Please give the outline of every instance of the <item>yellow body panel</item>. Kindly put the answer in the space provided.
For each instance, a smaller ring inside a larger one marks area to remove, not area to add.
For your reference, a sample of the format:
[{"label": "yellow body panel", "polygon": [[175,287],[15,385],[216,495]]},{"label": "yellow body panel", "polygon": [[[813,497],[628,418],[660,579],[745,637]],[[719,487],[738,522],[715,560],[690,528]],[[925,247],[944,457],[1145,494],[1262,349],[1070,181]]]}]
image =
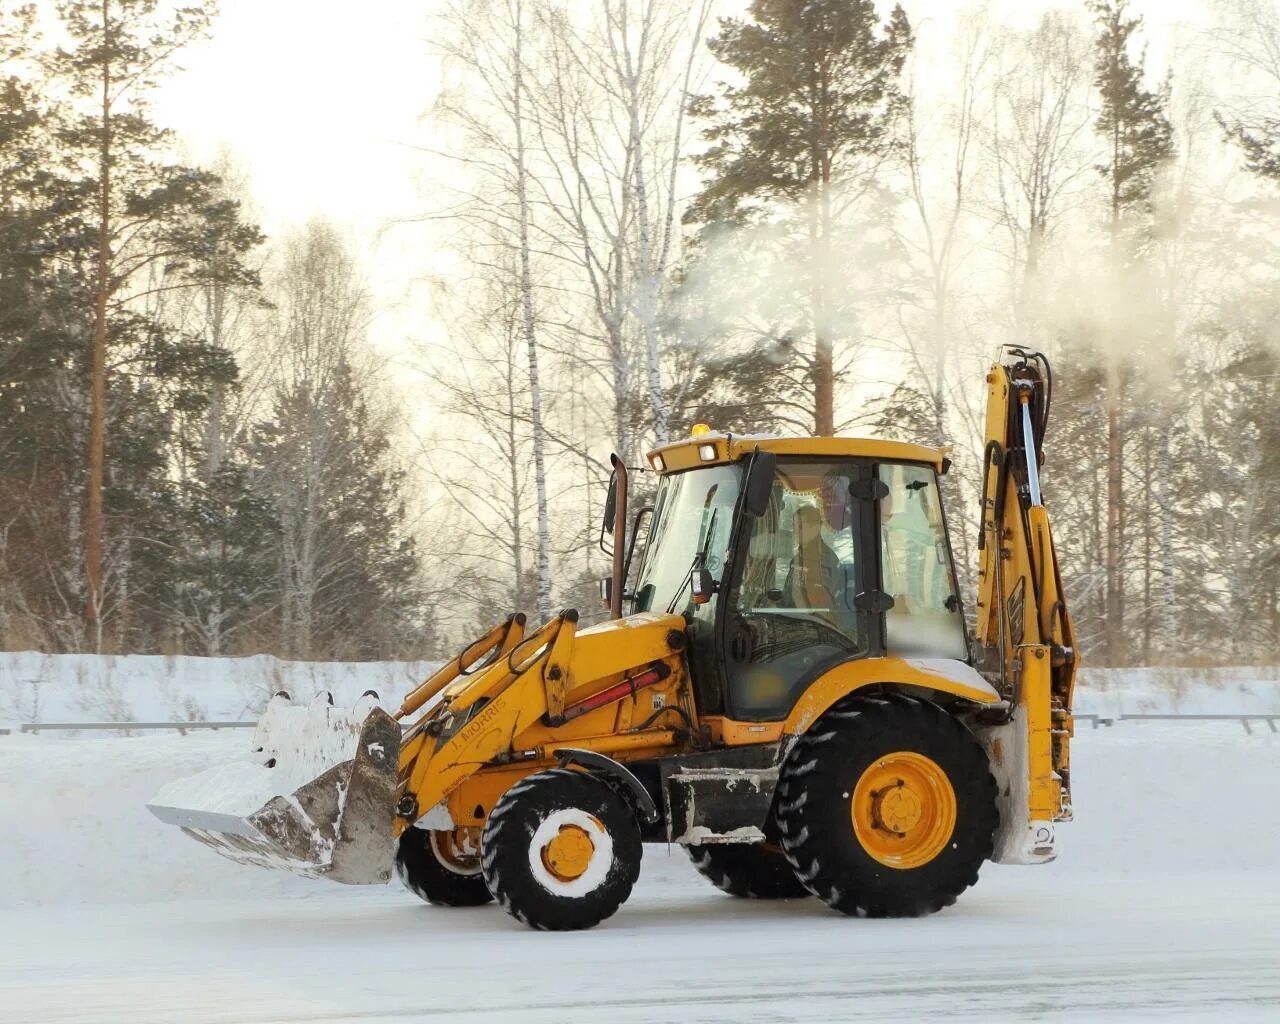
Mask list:
[{"label": "yellow body panel", "polygon": [[775,743],[782,737],[784,730],[784,722],[743,722],[720,716],[709,716],[702,719],[702,724],[708,728],[712,743],[728,746],[736,746],[767,743]]},{"label": "yellow body panel", "polygon": [[[458,827],[477,823],[506,788],[524,775],[554,763],[555,748],[578,747],[608,754],[620,760],[676,750],[682,742],[670,726],[682,724],[674,708],[683,707],[690,718],[694,716],[680,653],[685,642],[681,616],[644,614],[603,623],[578,633],[569,619],[556,628],[544,627],[471,676],[450,679],[437,706],[408,734],[400,755],[401,791],[414,797],[414,811],[397,815],[396,834],[463,787],[467,790],[448,804]],[[567,708],[625,681],[629,676],[654,664],[665,665],[669,673],[663,680],[562,722],[558,716]],[[469,710],[483,698],[487,702],[472,715]],[[518,760],[518,766],[504,766],[503,758]],[[438,726],[437,739],[427,726]]]},{"label": "yellow body panel", "polygon": [[917,687],[963,698],[979,705],[992,705],[1001,699],[991,687],[978,684],[977,680],[952,678],[934,670],[934,662],[927,669],[895,656],[858,659],[840,664],[826,672],[810,685],[793,707],[784,724],[784,731],[791,736],[803,733],[827,710],[839,700],[858,689],[879,684],[888,684]]}]

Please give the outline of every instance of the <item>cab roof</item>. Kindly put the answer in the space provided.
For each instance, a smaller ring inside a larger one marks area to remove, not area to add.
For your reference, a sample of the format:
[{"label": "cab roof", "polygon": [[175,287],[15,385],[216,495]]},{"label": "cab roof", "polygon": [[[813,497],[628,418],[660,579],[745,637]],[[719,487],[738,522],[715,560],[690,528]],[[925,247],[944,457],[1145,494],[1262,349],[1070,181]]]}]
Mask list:
[{"label": "cab roof", "polygon": [[[737,461],[749,455],[757,448],[782,456],[807,456],[819,458],[866,457],[894,461],[925,463],[940,471],[950,449],[932,447],[911,443],[867,438],[845,437],[791,437],[723,434],[711,430],[658,447],[647,454],[650,465],[659,472],[674,472],[698,466]],[[714,457],[709,456],[712,446],[715,452]]]}]

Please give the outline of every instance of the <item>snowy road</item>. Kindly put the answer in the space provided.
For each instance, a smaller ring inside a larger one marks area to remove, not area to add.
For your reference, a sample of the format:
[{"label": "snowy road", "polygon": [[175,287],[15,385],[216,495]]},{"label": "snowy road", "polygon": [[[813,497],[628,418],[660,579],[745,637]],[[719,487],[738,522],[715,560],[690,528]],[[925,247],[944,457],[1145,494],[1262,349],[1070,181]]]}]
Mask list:
[{"label": "snowy road", "polygon": [[1084,731],[1076,744],[1078,822],[1063,829],[1063,858],[1050,868],[988,868],[958,905],[928,920],[879,922],[842,919],[811,900],[765,905],[723,897],[694,874],[680,850],[650,849],[637,891],[616,917],[589,933],[547,934],[526,931],[497,909],[443,910],[420,904],[397,886],[356,890],[237,868],[147,819],[139,803],[159,781],[224,753],[230,737],[105,740],[16,740],[0,748],[0,1021],[11,1024],[163,1022],[169,1024],[443,1020],[549,1022],[1004,1020],[1122,1021],[1146,1019],[1280,1021],[1280,827],[1272,788],[1280,765],[1280,740],[1219,727]]},{"label": "snowy road", "polygon": [[93,1021],[99,1024],[386,1021],[463,1018],[469,1021],[881,1021],[891,1018],[1127,1020],[1136,1016],[1280,1020],[1280,892],[1262,892],[1251,875],[1167,875],[1152,879],[1049,876],[1045,871],[993,867],[962,904],[929,921],[879,922],[840,919],[810,900],[777,905],[747,904],[707,891],[676,856],[655,850],[640,889],[620,915],[594,932],[554,936],[523,931],[497,909],[441,910],[411,903],[400,891],[329,892],[310,899],[276,898],[264,903],[187,901],[132,907],[18,909],[0,913],[0,1016],[11,1022]]}]

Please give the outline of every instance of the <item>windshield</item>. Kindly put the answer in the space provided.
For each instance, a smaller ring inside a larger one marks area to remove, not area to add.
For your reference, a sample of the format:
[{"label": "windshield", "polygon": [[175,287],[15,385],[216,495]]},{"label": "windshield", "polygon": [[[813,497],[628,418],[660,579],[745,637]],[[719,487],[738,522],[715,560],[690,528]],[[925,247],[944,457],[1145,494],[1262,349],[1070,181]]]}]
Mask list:
[{"label": "windshield", "polygon": [[680,473],[663,479],[655,503],[653,523],[636,587],[634,611],[685,611],[690,601],[689,574],[696,555],[703,550],[706,554],[706,567],[718,583],[721,579],[739,488],[740,466],[718,465]]}]

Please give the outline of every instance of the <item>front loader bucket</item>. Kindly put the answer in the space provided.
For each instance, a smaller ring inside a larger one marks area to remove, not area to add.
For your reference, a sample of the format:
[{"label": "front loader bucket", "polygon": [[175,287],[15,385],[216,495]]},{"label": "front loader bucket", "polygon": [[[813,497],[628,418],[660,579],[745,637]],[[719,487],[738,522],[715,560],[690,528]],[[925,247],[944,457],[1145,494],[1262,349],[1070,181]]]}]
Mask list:
[{"label": "front loader bucket", "polygon": [[161,821],[171,824],[234,861],[353,884],[384,883],[390,878],[394,853],[393,823],[401,732],[400,725],[367,695],[352,709],[334,708],[327,693],[308,706],[294,704],[285,693],[272,698],[256,729],[250,756],[165,785],[147,805]]}]

